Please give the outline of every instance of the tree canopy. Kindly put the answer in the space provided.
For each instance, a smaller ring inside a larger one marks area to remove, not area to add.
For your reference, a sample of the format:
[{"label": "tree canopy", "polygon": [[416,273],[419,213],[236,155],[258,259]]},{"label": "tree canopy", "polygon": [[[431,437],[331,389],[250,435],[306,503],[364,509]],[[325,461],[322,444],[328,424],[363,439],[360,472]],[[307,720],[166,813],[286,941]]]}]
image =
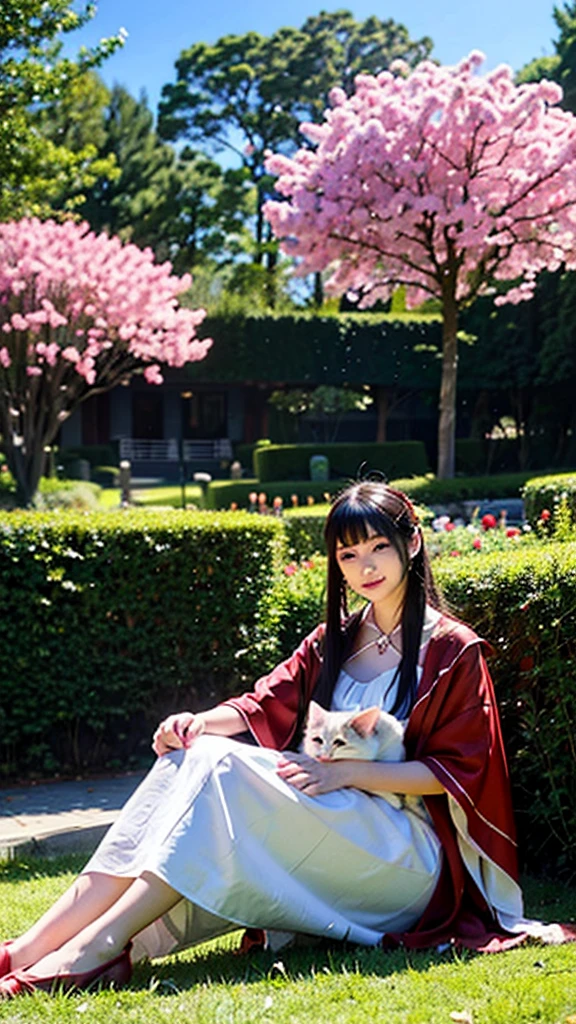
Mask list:
[{"label": "tree canopy", "polygon": [[0,9],[0,219],[15,217],[24,212],[44,213],[49,210],[51,200],[59,195],[64,181],[82,179],[96,154],[89,144],[74,154],[63,142],[45,138],[36,125],[43,108],[58,98],[63,98],[78,76],[97,66],[123,42],[122,34],[102,41],[92,49],[82,48],[75,61],[61,56],[61,36],[79,28],[95,15],[96,5],[90,2],[78,13],[70,0],[3,0]]},{"label": "tree canopy", "polygon": [[267,203],[266,212],[286,251],[300,260],[301,273],[334,268],[329,285],[336,294],[355,292],[364,307],[389,297],[398,284],[405,285],[407,305],[414,306],[431,296],[441,301],[443,317],[443,365],[440,404],[438,475],[453,476],[459,311],[481,294],[493,289],[496,303],[517,302],[532,297],[538,272],[576,263],[576,117],[557,108],[562,92],[551,82],[514,86],[509,68],[500,67],[483,78],[475,73],[484,56],[475,52],[455,69],[423,62],[410,73],[358,77],[352,98],[341,89],[332,90],[332,107],[322,125],[307,124],[302,127],[317,149],[301,149],[293,159],[279,154],[269,158],[266,168],[279,175],[276,188],[287,200]]},{"label": "tree canopy", "polygon": [[354,76],[361,71],[380,72],[399,56],[413,66],[431,51],[432,42],[427,37],[413,42],[404,26],[372,17],[359,24],[347,10],[338,10],[332,14],[322,13],[308,19],[300,29],[283,28],[268,37],[252,32],[221,37],[215,44],[198,43],[183,51],[176,63],[176,83],[164,85],[159,111],[159,131],[164,139],[188,139],[192,144],[210,147],[216,152],[228,150],[245,170],[255,189],[253,260],[257,263],[265,262],[272,271],[276,261],[276,246],[262,216],[262,204],[273,192],[273,183],[263,167],[266,150],[289,152],[295,149],[299,140],[299,122],[304,118],[319,119],[325,106],[329,89],[336,83],[350,89]]},{"label": "tree canopy", "polygon": [[160,363],[177,366],[203,358],[212,342],[196,339],[196,329],[204,317],[204,312],[178,308],[176,297],[190,286],[190,277],[173,277],[169,264],[155,265],[151,252],[106,236],[92,234],[86,224],[26,219],[0,224],[0,426],[7,463],[17,483],[19,502],[30,504],[41,474],[44,447],[53,441],[63,420],[88,396],[126,381],[139,369],[149,383],[161,383]]}]

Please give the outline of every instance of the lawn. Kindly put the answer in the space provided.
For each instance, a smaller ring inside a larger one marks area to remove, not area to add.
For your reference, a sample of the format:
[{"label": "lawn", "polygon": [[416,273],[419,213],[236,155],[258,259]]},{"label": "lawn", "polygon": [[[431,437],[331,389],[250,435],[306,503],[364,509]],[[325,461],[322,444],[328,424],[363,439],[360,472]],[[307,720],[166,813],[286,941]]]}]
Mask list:
[{"label": "lawn", "polygon": [[[339,1024],[451,1024],[564,1024],[576,1011],[576,950],[574,946],[544,947],[532,945],[492,957],[449,951],[445,954],[393,952],[358,947],[322,949],[301,949],[278,956],[260,953],[240,957],[233,953],[239,939],[237,935],[164,960],[138,966],[129,990],[51,997],[41,994],[0,1005],[0,1023],[88,1021],[92,1024],[114,1024],[130,1021],[146,1024],[181,1021],[197,1024]],[[30,860],[0,865],[0,935],[8,936],[23,928],[66,887],[82,860],[71,856],[54,860]],[[576,891],[554,883],[529,881],[526,885],[528,912],[535,916],[567,920],[576,918]]]},{"label": "lawn", "polygon": [[[182,490],[180,485],[161,485],[147,488],[133,488],[131,496],[133,503],[136,507],[157,507],[155,506],[182,508]],[[102,488],[99,500],[101,507],[107,509],[116,508],[120,505],[121,491],[117,488]],[[203,495],[201,486],[197,484],[187,483],[185,487],[185,500],[187,505],[194,505],[199,508],[203,508]]]}]

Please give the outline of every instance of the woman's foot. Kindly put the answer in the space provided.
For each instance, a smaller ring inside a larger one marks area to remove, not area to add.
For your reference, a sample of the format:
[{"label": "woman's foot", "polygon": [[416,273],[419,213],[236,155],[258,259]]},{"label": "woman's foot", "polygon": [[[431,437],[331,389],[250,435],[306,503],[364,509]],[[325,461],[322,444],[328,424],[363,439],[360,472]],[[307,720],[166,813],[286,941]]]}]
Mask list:
[{"label": "woman's foot", "polygon": [[9,939],[8,941],[0,944],[0,978],[1,978],[10,973],[12,969],[12,960],[10,950],[11,945],[12,947],[12,943]]},{"label": "woman's foot", "polygon": [[53,975],[44,974],[36,967],[26,970],[13,971],[0,979],[0,998],[9,999],[22,994],[38,991],[73,990],[83,990],[103,985],[112,985],[121,987],[129,982],[132,974],[132,966],[130,958],[131,942],[116,957],[88,971],[71,973],[60,971]]}]

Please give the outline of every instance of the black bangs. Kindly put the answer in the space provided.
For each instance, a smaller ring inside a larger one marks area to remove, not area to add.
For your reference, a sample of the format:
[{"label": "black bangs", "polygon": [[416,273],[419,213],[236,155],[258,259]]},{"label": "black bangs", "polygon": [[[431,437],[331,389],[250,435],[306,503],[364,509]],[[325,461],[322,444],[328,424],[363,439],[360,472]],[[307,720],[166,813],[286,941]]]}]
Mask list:
[{"label": "black bangs", "polygon": [[[361,493],[357,491],[347,494],[345,500],[336,500],[328,517],[325,528],[325,540],[329,550],[334,550],[339,542],[344,546],[351,546],[367,541],[371,535],[385,536],[398,547],[398,532],[405,533],[402,522],[389,512],[369,493]],[[400,518],[403,510],[400,506],[398,513]]]}]

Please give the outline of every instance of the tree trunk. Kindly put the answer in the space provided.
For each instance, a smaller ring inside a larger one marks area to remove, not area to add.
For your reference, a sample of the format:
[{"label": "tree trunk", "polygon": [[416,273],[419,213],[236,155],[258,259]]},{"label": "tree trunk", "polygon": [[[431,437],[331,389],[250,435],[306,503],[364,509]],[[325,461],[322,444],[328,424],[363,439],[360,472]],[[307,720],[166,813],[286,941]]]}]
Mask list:
[{"label": "tree trunk", "polygon": [[375,388],[376,396],[377,426],[376,435],[376,442],[383,443],[387,441],[387,421],[389,413],[389,389],[383,386],[378,386]]},{"label": "tree trunk", "polygon": [[314,284],[313,301],[315,309],[320,309],[324,300],[324,293],[322,276],[320,272],[315,272],[314,277]]},{"label": "tree trunk", "polygon": [[455,469],[455,446],[456,400],[458,349],[457,333],[458,327],[458,307],[454,288],[447,287],[443,297],[443,327],[442,332],[443,348],[438,435],[438,461],[437,476],[441,479],[453,478]]}]

